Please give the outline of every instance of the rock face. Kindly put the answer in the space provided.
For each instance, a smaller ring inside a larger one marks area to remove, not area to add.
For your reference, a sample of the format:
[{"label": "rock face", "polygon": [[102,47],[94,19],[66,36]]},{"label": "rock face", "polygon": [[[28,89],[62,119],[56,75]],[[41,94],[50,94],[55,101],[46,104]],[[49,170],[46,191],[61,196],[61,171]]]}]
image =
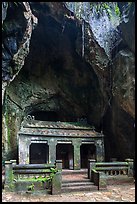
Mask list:
[{"label": "rock face", "polygon": [[131,117],[135,118],[135,108],[134,104],[135,100],[135,88],[134,90],[135,84],[135,59],[134,55],[130,50],[126,49],[122,50],[120,50],[118,54],[116,56],[113,62],[113,67],[115,67],[117,68],[113,70],[113,95],[116,99],[116,100],[125,112],[132,116]]},{"label": "rock face", "polygon": [[[60,2],[34,2],[29,5],[27,2],[22,2],[17,9],[15,5],[11,4],[11,7],[4,6],[3,19],[5,29],[3,32],[3,85],[10,83],[6,90],[3,108],[3,145],[5,149],[11,148],[12,152],[16,151],[17,145],[17,133],[24,116],[31,114],[37,114],[42,111],[46,114],[53,112],[52,120],[56,116],[58,121],[76,121],[80,118],[84,118],[99,131],[103,130],[105,135],[106,159],[116,157],[121,160],[130,157],[134,158],[134,103],[135,99],[134,94],[134,88],[135,78],[134,73],[135,69],[134,60],[134,51],[130,49],[124,37],[123,43],[116,48],[111,64],[104,49],[100,47],[95,39],[92,31],[87,23],[85,23],[85,50],[84,57],[81,56],[82,50],[82,43],[81,22],[73,16],[71,12]],[[15,19],[12,19],[8,13],[8,9],[17,12]],[[125,33],[129,33],[128,24],[125,24]],[[32,33],[33,27],[37,21],[38,18],[38,23]],[[129,14],[134,18],[133,12]],[[129,22],[133,22],[129,17]]]},{"label": "rock face", "polygon": [[[31,39],[32,30],[37,23],[37,19],[32,13],[28,2],[16,3],[17,2],[11,3],[3,2],[2,5],[2,17],[3,29],[2,36],[3,34],[2,43],[2,83],[3,92],[2,95],[2,100],[3,102],[4,93],[6,85],[10,83],[16,76],[24,64],[25,57],[26,57],[29,51],[30,37]],[[15,13],[12,16],[11,13]]]},{"label": "rock face", "polygon": [[10,109],[10,104],[8,107],[8,100],[5,95],[5,91],[6,89],[18,74],[21,68],[23,67],[25,58],[29,52],[29,48],[32,31],[37,23],[37,19],[32,13],[28,2],[2,2],[2,24],[3,22],[2,29],[2,104],[5,96],[3,116],[2,119],[2,128],[3,136],[2,140],[3,146],[3,152],[7,152],[11,157],[11,151],[16,153],[17,147],[17,132],[19,127],[21,116],[17,117],[18,113],[18,110],[13,111],[13,109]]},{"label": "rock face", "polygon": [[[112,116],[112,127],[113,135],[115,135],[115,139],[116,147],[119,153],[118,152],[120,158],[130,157],[134,158],[135,150],[135,57],[134,53],[135,47],[135,5],[133,4],[132,3],[131,8],[129,14],[129,21],[126,23],[123,22],[119,27],[122,32],[123,39],[124,43],[124,47],[117,53],[113,61],[113,86],[112,91],[113,95]],[[129,32],[129,28],[131,28],[130,30]]]},{"label": "rock face", "polygon": [[[120,30],[122,31],[122,35],[124,42],[125,40],[125,45],[126,43],[128,47],[134,54],[135,52],[135,5],[134,2],[131,6],[130,10],[129,10],[128,14],[124,15],[124,20],[120,25]],[[130,32],[126,32],[129,31],[126,29],[130,28]]]}]

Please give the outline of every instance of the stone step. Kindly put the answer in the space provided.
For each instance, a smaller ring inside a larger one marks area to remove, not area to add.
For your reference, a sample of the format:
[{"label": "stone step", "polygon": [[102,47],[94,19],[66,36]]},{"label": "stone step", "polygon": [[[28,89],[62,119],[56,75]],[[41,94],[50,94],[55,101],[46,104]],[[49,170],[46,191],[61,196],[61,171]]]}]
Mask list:
[{"label": "stone step", "polygon": [[66,187],[75,186],[89,186],[94,185],[92,182],[88,181],[84,181],[72,182],[73,181],[69,182],[62,183],[62,187]]},{"label": "stone step", "polygon": [[73,183],[78,182],[76,183],[81,182],[86,182],[84,183],[88,182],[86,183],[90,182],[90,183],[92,182],[88,179],[80,179],[76,178],[77,179],[69,180],[71,179],[66,179],[66,180],[64,179],[63,178],[62,183]]},{"label": "stone step", "polygon": [[64,169],[66,170],[62,170],[62,175],[71,175],[74,174],[72,175],[77,174],[84,174],[84,175],[88,173],[87,169],[74,170]]},{"label": "stone step", "polygon": [[61,192],[64,193],[76,192],[83,191],[97,191],[98,189],[98,187],[92,184],[89,186],[80,186],[82,185],[78,186],[66,186],[61,188]]},{"label": "stone step", "polygon": [[98,187],[93,184],[94,183],[89,180],[91,179],[88,179],[88,170],[86,169],[75,170],[71,170],[65,169],[66,170],[62,170],[62,193],[72,192],[87,191],[92,191],[96,190],[97,192],[98,188]]},{"label": "stone step", "polygon": [[67,176],[66,177],[62,177],[62,182],[73,181],[71,182],[76,181],[84,181],[88,180],[88,177],[74,176],[71,177]]}]

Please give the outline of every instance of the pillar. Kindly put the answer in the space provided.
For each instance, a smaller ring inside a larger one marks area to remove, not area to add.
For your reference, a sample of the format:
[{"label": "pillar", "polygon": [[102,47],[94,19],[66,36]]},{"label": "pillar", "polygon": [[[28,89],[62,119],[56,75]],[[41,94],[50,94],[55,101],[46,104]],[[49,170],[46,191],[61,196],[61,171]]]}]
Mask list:
[{"label": "pillar", "polygon": [[74,147],[74,169],[77,170],[75,169],[80,169],[81,167],[81,163],[80,159],[81,161],[80,156],[80,150],[81,140],[79,141],[80,140],[75,140],[73,141],[72,142],[72,143]]},{"label": "pillar", "polygon": [[91,170],[95,167],[96,163],[95,165],[96,160],[94,159],[88,159],[88,178],[91,179]]},{"label": "pillar", "polygon": [[61,194],[62,179],[62,175],[60,170],[58,173],[57,171],[53,178],[51,184],[52,182],[51,187],[51,193],[52,195],[56,195]]},{"label": "pillar", "polygon": [[55,163],[56,169],[57,167],[58,172],[55,173],[53,177],[52,182],[51,194],[54,195],[61,194],[62,179],[62,171],[61,173],[62,169],[62,160],[56,160]]},{"label": "pillar", "polygon": [[96,160],[97,162],[101,162],[104,161],[104,141],[100,139],[95,142],[96,150]]},{"label": "pillar", "polygon": [[17,162],[16,160],[10,160],[10,161],[12,164],[12,166],[14,166],[18,163]]},{"label": "pillar", "polygon": [[107,177],[105,173],[103,172],[99,172],[99,183],[98,190],[101,190],[106,189],[107,185]]},{"label": "pillar", "polygon": [[134,160],[132,159],[127,159],[124,161],[128,162],[128,175],[129,177],[133,177],[133,164]]},{"label": "pillar", "polygon": [[58,170],[62,171],[62,160],[56,160],[55,163],[55,165],[57,169]]},{"label": "pillar", "polygon": [[7,191],[12,191],[14,187],[13,182],[13,173],[12,162],[10,161],[5,161],[5,182],[4,189]]},{"label": "pillar", "polygon": [[22,134],[19,138],[19,164],[29,164],[30,160],[29,162],[29,150],[31,142],[31,140],[26,137],[25,136],[24,138]]},{"label": "pillar", "polygon": [[56,157],[56,147],[57,143],[55,139],[54,141],[53,137],[52,139],[48,141],[49,149],[49,163],[55,163]]}]

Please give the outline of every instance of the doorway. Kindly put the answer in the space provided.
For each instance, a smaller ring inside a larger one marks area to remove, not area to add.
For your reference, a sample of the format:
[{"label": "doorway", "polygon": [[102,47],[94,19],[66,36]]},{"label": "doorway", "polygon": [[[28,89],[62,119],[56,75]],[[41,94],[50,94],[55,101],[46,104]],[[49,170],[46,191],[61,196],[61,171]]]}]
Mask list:
[{"label": "doorway", "polygon": [[47,144],[43,143],[32,143],[30,146],[30,164],[39,164],[48,163],[48,158],[49,146]]},{"label": "doorway", "polygon": [[88,168],[88,159],[95,159],[96,155],[96,148],[94,144],[82,144],[80,148],[81,162],[81,168]]},{"label": "doorway", "polygon": [[58,160],[62,160],[62,168],[65,169],[73,169],[74,164],[73,163],[73,154],[74,150],[73,149],[73,145],[71,144],[57,144],[56,149],[56,159]]}]

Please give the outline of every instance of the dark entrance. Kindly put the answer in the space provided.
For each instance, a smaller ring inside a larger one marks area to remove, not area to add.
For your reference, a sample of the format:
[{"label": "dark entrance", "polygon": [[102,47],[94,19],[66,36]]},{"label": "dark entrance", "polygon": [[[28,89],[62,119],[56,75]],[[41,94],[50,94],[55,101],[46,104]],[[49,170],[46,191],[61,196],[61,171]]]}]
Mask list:
[{"label": "dark entrance", "polygon": [[62,168],[65,169],[73,169],[73,145],[71,144],[57,144],[56,149],[56,159],[58,160],[62,160]]},{"label": "dark entrance", "polygon": [[30,163],[37,164],[47,163],[48,161],[48,151],[49,149],[47,144],[41,143],[32,143],[30,146]]},{"label": "dark entrance", "polygon": [[81,168],[88,168],[88,159],[95,159],[96,152],[96,148],[94,144],[82,144],[80,148],[81,162]]},{"label": "dark entrance", "polygon": [[46,121],[54,121],[54,122],[58,121],[58,116],[56,112],[52,111],[34,111],[30,113],[29,114],[29,115],[34,116],[35,120]]}]

